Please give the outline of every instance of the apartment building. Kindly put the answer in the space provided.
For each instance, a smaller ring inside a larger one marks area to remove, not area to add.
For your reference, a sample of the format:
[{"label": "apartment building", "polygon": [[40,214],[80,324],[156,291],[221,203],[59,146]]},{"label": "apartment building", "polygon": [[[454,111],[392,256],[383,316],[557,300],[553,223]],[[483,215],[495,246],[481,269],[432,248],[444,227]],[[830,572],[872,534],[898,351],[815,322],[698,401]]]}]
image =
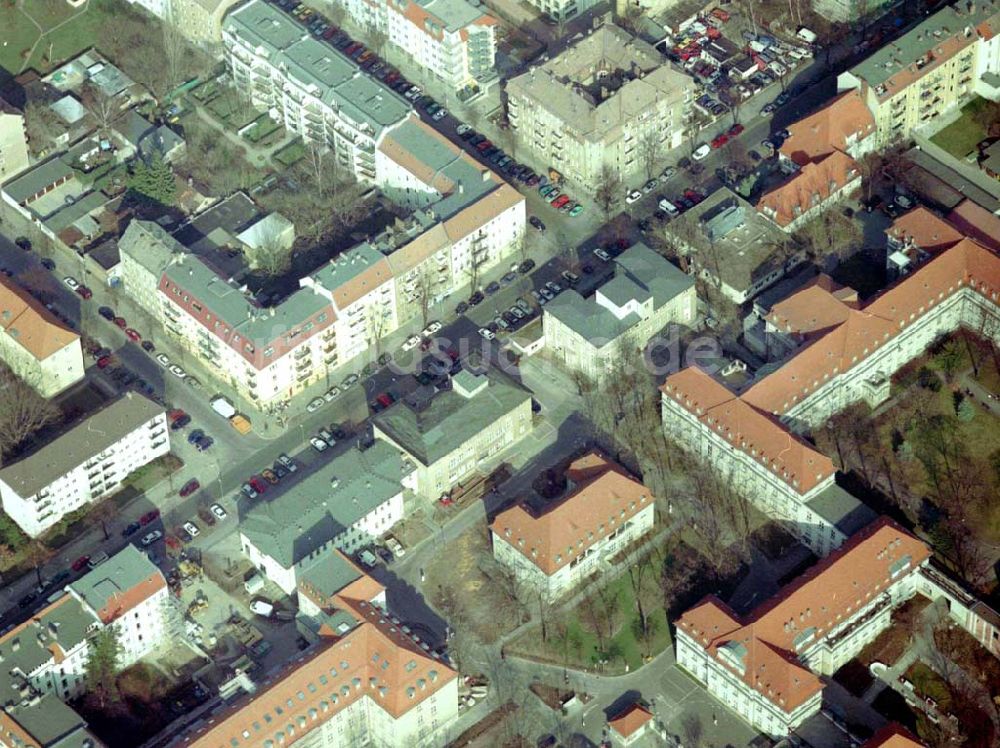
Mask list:
[{"label": "apartment building", "polygon": [[875,142],[875,121],[857,91],[847,91],[817,112],[789,126],[789,136],[780,148],[779,159],[783,172],[788,175],[786,180],[762,195],[757,208],[787,233],[796,231],[836,202],[860,187],[862,180],[861,168],[856,159],[873,149]]},{"label": "apartment building", "polygon": [[[731,476],[762,511],[784,523],[820,556],[841,544],[858,514],[858,502],[835,486],[833,463],[795,434],[820,426],[833,414],[860,400],[874,407],[889,397],[890,376],[942,335],[963,326],[995,337],[999,336],[1000,257],[967,238],[940,253],[864,306],[847,303],[834,292],[813,285],[807,296],[783,308],[783,314],[770,320],[781,332],[809,334],[808,343],[737,396],[697,368],[689,368],[668,377],[662,388],[663,423],[667,433],[719,470]],[[833,325],[824,329],[814,320],[825,319]]]},{"label": "apartment building", "polygon": [[0,744],[7,746],[99,746],[104,745],[88,729],[85,721],[64,702],[83,693],[91,637],[107,626],[115,626],[124,646],[118,665],[124,669],[166,641],[165,617],[168,613],[168,597],[166,581],[161,572],[133,546],[127,546],[124,550],[62,591],[51,597],[48,604],[29,618],[9,628],[0,638],[0,656],[4,663],[3,678],[0,687],[5,695],[0,715]]},{"label": "apartment building", "polygon": [[51,398],[85,378],[85,370],[80,335],[65,325],[26,290],[4,275],[0,275],[0,359],[19,377],[45,398]]},{"label": "apartment building", "polygon": [[218,45],[222,39],[222,28],[226,13],[240,0],[169,0],[170,21],[183,35],[196,44],[212,46]]},{"label": "apartment building", "polygon": [[806,253],[792,238],[735,192],[723,187],[709,195],[699,204],[668,224],[666,231],[688,262],[690,272],[713,284],[719,292],[737,304],[742,304],[786,276],[806,260]]},{"label": "apartment building", "polygon": [[785,736],[820,710],[824,685],[818,676],[830,676],[891,625],[891,612],[916,593],[918,572],[931,556],[927,546],[887,518],[881,518],[854,537],[844,546],[743,618],[714,596],[708,596],[682,616],[676,624],[676,662],[712,694],[757,729],[772,736]]},{"label": "apartment building", "polygon": [[411,104],[375,78],[361,71],[356,64],[330,45],[312,35],[295,19],[271,4],[260,0],[253,0],[228,14],[222,27],[226,61],[236,86],[249,93],[255,105],[269,112],[274,119],[308,143],[328,149],[329,169],[342,169],[361,182],[375,183],[375,148],[386,132],[406,119],[411,111]]},{"label": "apartment building", "polygon": [[606,168],[625,186],[645,182],[649,161],[659,162],[669,150],[679,147],[685,136],[685,119],[695,88],[692,78],[672,68],[655,48],[614,25],[607,23],[593,30],[552,59],[506,82],[509,124],[518,142],[519,152],[560,172],[573,186],[592,195],[597,191]]},{"label": "apartment building", "polygon": [[648,488],[603,455],[592,452],[571,463],[566,472],[567,492],[543,506],[535,507],[520,503],[499,513],[490,526],[494,558],[513,572],[521,583],[553,601],[592,575],[601,572],[613,557],[638,542],[654,527],[654,500]]},{"label": "apartment building", "polygon": [[302,479],[275,499],[257,505],[241,517],[239,529],[242,550],[255,567],[289,595],[295,590],[302,569],[332,547],[350,554],[384,534],[403,518],[404,490],[415,490],[416,483],[413,463],[387,442],[377,439],[367,450],[353,449],[336,458],[322,470]]},{"label": "apartment building", "polygon": [[332,624],[338,610],[346,609],[348,600],[364,601],[387,611],[385,587],[367,574],[345,554],[338,549],[330,547],[320,552],[299,570],[297,581],[298,620],[315,641],[324,627],[337,628]]},{"label": "apartment building", "polygon": [[881,148],[896,141],[908,139],[912,133],[966,102],[983,86],[982,82],[996,79],[1000,66],[995,30],[1000,12],[1000,4],[993,0],[984,0],[974,3],[962,2],[943,8],[894,41],[883,46],[862,62],[838,76],[838,90],[857,90],[876,121],[876,146]]},{"label": "apartment building", "polygon": [[26,133],[23,113],[11,105],[0,96],[0,184],[28,168],[29,162]]},{"label": "apartment building", "polygon": [[614,276],[595,290],[594,295],[587,300],[573,289],[565,291],[544,307],[542,321],[546,348],[569,368],[597,384],[602,383],[628,353],[643,349],[653,336],[671,322],[692,326],[697,302],[694,279],[643,244],[636,244],[614,259]]},{"label": "apartment building", "polygon": [[416,469],[416,493],[425,498],[435,500],[495,460],[507,449],[517,444],[530,433],[532,424],[531,393],[495,368],[480,374],[464,369],[451,379],[451,387],[428,393],[419,390],[373,417],[373,435],[394,445],[410,458]]},{"label": "apartment building", "polygon": [[496,78],[495,65],[498,21],[477,2],[470,0],[417,0],[413,2],[394,0],[336,0],[338,4],[363,32],[384,34],[388,44],[406,56],[411,64],[431,74],[450,90],[456,92],[466,88],[479,87]]},{"label": "apartment building", "polygon": [[326,619],[316,633],[317,642],[285,667],[258,684],[255,692],[224,703],[201,717],[168,744],[177,748],[197,748],[277,746],[312,748],[371,744],[391,748],[445,744],[446,740],[440,731],[458,716],[458,674],[437,653],[430,653],[399,619],[364,598],[379,585],[373,579],[366,583],[347,583],[322,612]]},{"label": "apartment building", "polygon": [[137,393],[130,391],[77,423],[48,443],[0,468],[0,501],[5,512],[31,537],[37,537],[67,514],[116,491],[129,474],[168,452],[170,447],[165,413],[162,407]]}]

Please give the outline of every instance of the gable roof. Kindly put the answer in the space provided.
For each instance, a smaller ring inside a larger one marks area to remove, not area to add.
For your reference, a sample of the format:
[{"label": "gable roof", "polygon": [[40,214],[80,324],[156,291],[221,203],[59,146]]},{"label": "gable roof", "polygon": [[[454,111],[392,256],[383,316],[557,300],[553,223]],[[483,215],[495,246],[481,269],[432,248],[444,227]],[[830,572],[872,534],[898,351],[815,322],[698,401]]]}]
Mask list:
[{"label": "gable roof", "polygon": [[828,105],[788,126],[789,135],[780,148],[781,153],[800,166],[828,155],[837,150],[846,152],[853,143],[875,133],[875,121],[858,90],[851,90],[835,98]]},{"label": "gable roof", "polygon": [[79,335],[62,323],[37,300],[8,277],[0,275],[0,326],[9,338],[39,361],[43,361],[50,356],[75,342],[79,342]]},{"label": "gable roof", "polygon": [[843,151],[835,150],[819,159],[806,162],[791,178],[763,195],[758,203],[758,209],[780,226],[787,226],[816,205],[824,201],[842,189],[858,175],[857,162]]},{"label": "gable roof", "polygon": [[613,718],[608,721],[609,727],[621,736],[627,738],[632,735],[648,723],[653,719],[652,713],[638,703],[633,703],[623,711]]},{"label": "gable roof", "polygon": [[934,253],[953,246],[963,238],[963,233],[951,223],[939,217],[923,206],[919,206],[895,219],[886,232],[888,236],[905,245],[911,244],[927,252]]},{"label": "gable roof", "polygon": [[709,429],[717,432],[739,449],[765,464],[778,477],[803,495],[834,475],[835,469],[832,461],[795,435],[770,416],[760,411],[747,401],[734,395],[723,385],[697,367],[689,367],[668,377],[661,388],[664,398],[671,398],[695,416]]},{"label": "gable roof", "polygon": [[491,530],[549,576],[581,556],[594,544],[613,532],[622,524],[652,503],[652,497],[648,489],[617,465],[598,453],[593,452],[571,464],[566,476],[577,483],[566,497],[536,515],[520,503],[498,514],[491,525]]},{"label": "gable roof", "polygon": [[381,609],[365,601],[352,601],[351,606],[359,624],[340,638],[326,635],[315,648],[260,685],[256,693],[242,698],[199,721],[176,744],[201,748],[247,748],[272,742],[276,745],[298,741],[312,733],[350,704],[367,697],[371,704],[397,718],[454,680],[458,674],[442,661],[428,654]]},{"label": "gable roof", "polygon": [[863,744],[862,748],[923,748],[923,744],[908,731],[897,723],[890,723],[879,730],[867,741]]},{"label": "gable roof", "polygon": [[995,296],[1000,290],[1000,257],[973,241],[966,238],[921,266],[860,309],[849,311],[844,321],[800,351],[776,370],[742,393],[742,399],[765,413],[782,414],[824,385],[831,377],[847,370],[888,343],[917,318],[965,286],[975,287],[981,294]]},{"label": "gable roof", "polygon": [[843,546],[742,619],[712,595],[682,616],[677,625],[727,668],[786,712],[791,711],[823,689],[823,683],[799,661],[796,652],[833,632],[874,598],[883,594],[898,576],[921,565],[931,555],[927,546],[888,518],[884,517],[850,538]]},{"label": "gable roof", "polygon": [[856,309],[859,303],[856,291],[848,287],[842,286],[825,274],[820,274],[805,286],[783,300],[773,305],[766,318],[769,323],[785,332],[799,334],[806,334],[823,332],[844,322],[847,318],[851,309]]},{"label": "gable roof", "polygon": [[166,581],[160,570],[134,545],[130,545],[71,584],[69,588],[106,624],[122,616],[166,586]]},{"label": "gable roof", "polygon": [[993,251],[1000,252],[1000,218],[970,199],[965,199],[948,214],[947,220],[966,236],[971,238]]}]

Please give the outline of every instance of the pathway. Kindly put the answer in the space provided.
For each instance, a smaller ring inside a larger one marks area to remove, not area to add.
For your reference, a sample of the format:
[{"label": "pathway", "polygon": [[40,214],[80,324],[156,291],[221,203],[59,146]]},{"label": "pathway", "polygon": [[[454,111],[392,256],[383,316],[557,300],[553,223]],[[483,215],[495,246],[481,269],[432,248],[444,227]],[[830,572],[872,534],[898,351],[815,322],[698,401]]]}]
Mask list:
[{"label": "pathway", "polygon": [[25,0],[18,0],[17,5],[18,10],[39,30],[39,36],[32,45],[28,55],[24,58],[24,62],[19,72],[23,72],[29,65],[31,61],[38,44],[42,42],[46,35],[57,30],[66,24],[72,21],[89,10],[89,0],[87,0],[80,11],[71,15],[56,25],[48,29],[44,29],[25,8]]},{"label": "pathway", "polygon": [[[194,109],[198,116],[203,122],[216,131],[238,148],[245,150],[247,154],[246,158],[250,163],[258,168],[265,168],[274,166],[272,160],[273,154],[288,144],[290,138],[286,137],[269,146],[263,146],[252,143],[233,132],[224,125],[220,123],[206,111],[204,107],[199,106]],[[284,168],[280,166],[279,171]]]}]

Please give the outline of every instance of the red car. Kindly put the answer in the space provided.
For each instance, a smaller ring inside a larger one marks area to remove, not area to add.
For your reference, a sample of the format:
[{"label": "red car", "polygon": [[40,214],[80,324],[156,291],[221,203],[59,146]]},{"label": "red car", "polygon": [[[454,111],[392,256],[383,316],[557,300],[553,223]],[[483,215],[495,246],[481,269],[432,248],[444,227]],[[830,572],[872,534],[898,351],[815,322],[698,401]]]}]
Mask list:
[{"label": "red car", "polygon": [[83,299],[87,300],[93,297],[92,291],[88,287],[80,285],[75,289],[77,294],[79,294]]},{"label": "red car", "polygon": [[439,502],[444,506],[451,506],[454,502],[452,498],[446,494],[439,497]]},{"label": "red car", "polygon": [[180,489],[179,494],[182,497],[186,497],[190,495],[200,488],[200,483],[196,478],[189,481]]},{"label": "red car", "polygon": [[489,149],[493,144],[488,140],[484,140],[476,146],[477,150],[483,152]]},{"label": "red car", "polygon": [[132,328],[127,328],[125,331],[126,336],[131,340],[135,342],[141,341],[142,337],[137,331]]},{"label": "red car", "polygon": [[553,207],[559,209],[566,205],[570,200],[569,196],[564,194],[557,198],[552,204]]},{"label": "red car", "polygon": [[185,411],[181,409],[172,409],[167,413],[168,420],[172,422],[185,415],[186,415]]},{"label": "red car", "polygon": [[729,138],[733,138],[739,136],[743,132],[745,128],[742,124],[737,123],[732,126],[727,133]]},{"label": "red car", "polygon": [[103,369],[107,367],[111,362],[111,356],[104,356],[98,359],[97,364],[98,368]]},{"label": "red car", "polygon": [[387,407],[393,404],[393,399],[386,393],[380,393],[375,399],[384,406]]},{"label": "red car", "polygon": [[257,493],[262,494],[266,491],[267,487],[267,483],[263,480],[257,476],[253,476],[249,481],[250,484]]},{"label": "red car", "polygon": [[728,134],[722,133],[712,140],[710,144],[713,149],[717,149],[722,147],[728,142],[729,138]]},{"label": "red car", "polygon": [[85,554],[72,563],[72,569],[75,571],[80,571],[86,567],[90,560],[90,556]]},{"label": "red car", "polygon": [[123,330],[127,328],[127,321],[122,317],[115,317],[113,320],[114,324]]},{"label": "red car", "polygon": [[328,40],[332,38],[337,32],[337,27],[332,26],[322,33],[322,37],[324,40]]},{"label": "red car", "polygon": [[140,524],[144,526],[149,524],[156,520],[159,517],[160,513],[158,509],[154,509],[141,516],[139,520]]}]

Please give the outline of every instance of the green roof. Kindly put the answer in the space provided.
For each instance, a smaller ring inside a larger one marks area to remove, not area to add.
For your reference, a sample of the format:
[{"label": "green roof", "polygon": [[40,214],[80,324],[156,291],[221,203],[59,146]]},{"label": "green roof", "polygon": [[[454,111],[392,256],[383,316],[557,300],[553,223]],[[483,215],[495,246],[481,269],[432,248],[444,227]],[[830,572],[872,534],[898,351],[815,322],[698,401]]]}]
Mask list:
[{"label": "green roof", "polygon": [[251,508],[240,520],[240,531],[259,549],[276,560],[285,568],[290,568],[325,545],[386,501],[402,492],[401,479],[410,471],[398,450],[386,442],[378,440],[364,452],[355,448],[341,455],[321,469],[292,485],[284,492]]},{"label": "green roof", "polygon": [[7,183],[3,189],[18,205],[61,179],[69,178],[75,176],[75,170],[63,160],[62,156],[57,156],[37,166],[21,176]]},{"label": "green roof", "polygon": [[323,552],[314,560],[303,566],[298,576],[299,580],[310,584],[321,594],[326,597],[330,597],[361,577],[361,573],[339,553],[330,547]]},{"label": "green roof", "polygon": [[412,109],[409,102],[373,77],[361,72],[355,64],[330,45],[315,39],[296,21],[269,3],[252,1],[229,14],[224,23],[226,31],[244,40],[254,47],[268,49],[268,60],[277,67],[285,68],[290,76],[307,87],[315,86],[314,96],[327,104],[336,108],[356,122],[369,124],[377,137],[382,129],[404,120]]},{"label": "green roof", "polygon": [[146,555],[133,545],[129,545],[70,585],[70,589],[75,593],[94,611],[99,611],[106,607],[111,599],[123,594],[139,585],[146,580],[161,573],[156,565],[151,562]]},{"label": "green roof", "polygon": [[[506,375],[492,368],[486,374],[474,375],[464,370],[453,379],[453,388],[437,392],[428,403],[419,404],[401,401],[374,417],[375,426],[426,467],[448,455],[495,422],[531,399],[531,393]],[[473,390],[475,394],[469,396],[463,394]]]},{"label": "green roof", "polygon": [[633,301],[644,302],[652,298],[654,309],[658,309],[694,285],[695,280],[641,242],[628,249],[615,259],[615,276],[596,290],[595,296],[587,300],[574,290],[565,291],[545,306],[544,311],[599,348],[614,340],[641,320],[633,311],[619,319],[613,311],[595,300],[598,293],[619,308]]},{"label": "green roof", "polygon": [[51,693],[47,693],[36,702],[10,707],[5,710],[11,718],[15,721],[30,735],[40,748],[82,748],[88,745],[86,741],[90,739],[90,746],[95,745],[93,737],[86,728],[86,723],[81,716]]},{"label": "green roof", "polygon": [[884,84],[895,75],[916,63],[928,52],[946,38],[962,32],[967,28],[973,28],[973,35],[970,39],[970,45],[975,39],[975,26],[1000,12],[1000,3],[981,0],[974,5],[972,13],[960,12],[953,6],[947,6],[923,21],[898,39],[883,46],[866,59],[852,68],[850,72],[873,87]]},{"label": "green roof", "polygon": [[416,0],[416,3],[442,22],[447,30],[453,32],[458,31],[467,26],[486,14],[483,10],[464,0]]},{"label": "green roof", "polygon": [[149,272],[158,277],[163,273],[173,258],[187,253],[186,248],[160,226],[153,222],[133,219],[118,242],[119,254],[129,256]]}]

